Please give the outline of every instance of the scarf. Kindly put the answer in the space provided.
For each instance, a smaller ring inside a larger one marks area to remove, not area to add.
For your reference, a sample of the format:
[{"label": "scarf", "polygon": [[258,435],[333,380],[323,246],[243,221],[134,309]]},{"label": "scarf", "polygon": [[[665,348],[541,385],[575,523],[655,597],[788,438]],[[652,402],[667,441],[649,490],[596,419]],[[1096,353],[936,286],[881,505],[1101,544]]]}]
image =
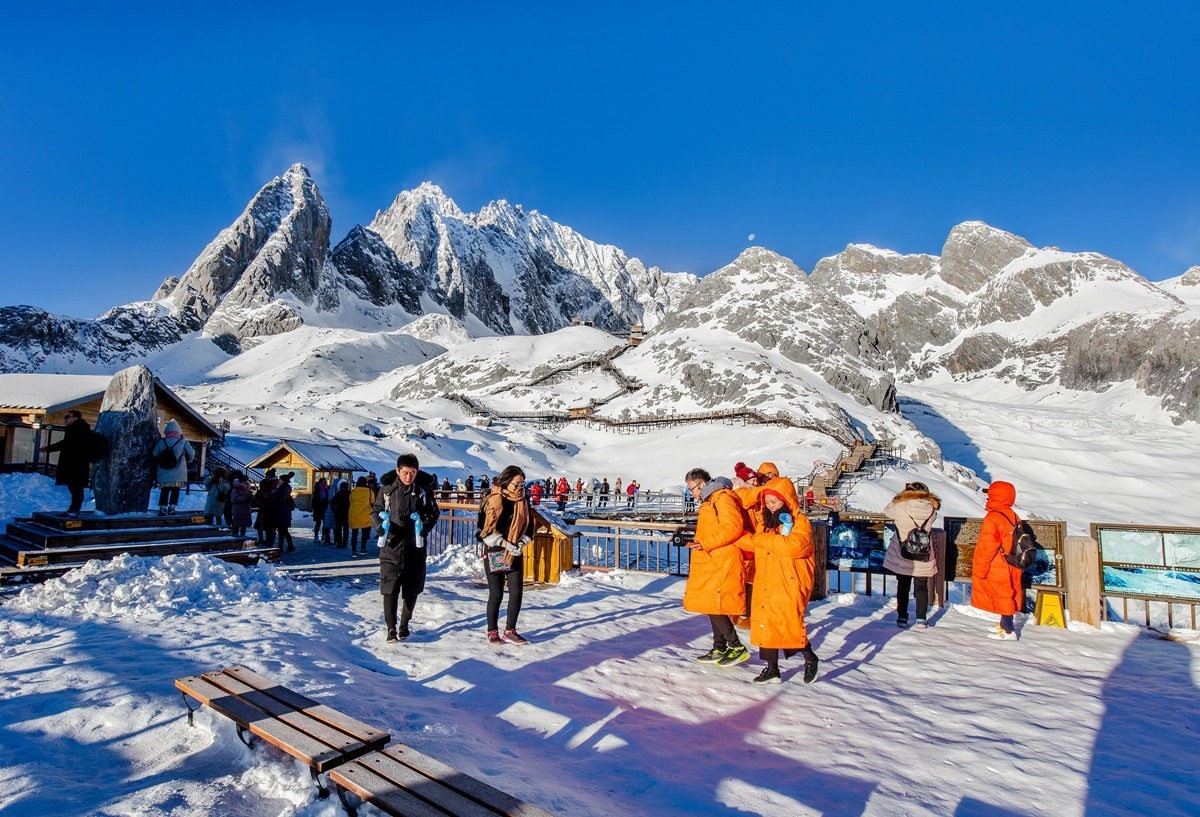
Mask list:
[{"label": "scarf", "polygon": [[484,523],[479,535],[485,537],[495,532],[506,500],[512,503],[512,517],[507,534],[506,541],[516,544],[527,531],[531,515],[529,504],[522,489],[503,489],[498,485],[494,485],[484,503]]}]

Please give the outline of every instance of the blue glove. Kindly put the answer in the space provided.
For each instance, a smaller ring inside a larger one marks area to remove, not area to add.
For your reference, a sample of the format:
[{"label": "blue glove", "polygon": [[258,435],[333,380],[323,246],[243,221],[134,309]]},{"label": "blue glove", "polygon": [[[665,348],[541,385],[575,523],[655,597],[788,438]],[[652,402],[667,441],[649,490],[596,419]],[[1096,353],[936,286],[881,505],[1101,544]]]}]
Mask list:
[{"label": "blue glove", "polygon": [[386,541],[388,529],[390,525],[390,517],[386,511],[380,511],[379,516],[381,521],[380,528],[381,533],[377,540],[377,548],[383,548]]},{"label": "blue glove", "polygon": [[794,525],[793,517],[788,513],[783,513],[778,516],[781,523],[781,533],[785,536],[789,535]]},{"label": "blue glove", "polygon": [[410,516],[414,523],[416,544],[417,547],[423,547],[422,535],[423,529],[423,523],[418,512],[414,512],[410,514]]}]

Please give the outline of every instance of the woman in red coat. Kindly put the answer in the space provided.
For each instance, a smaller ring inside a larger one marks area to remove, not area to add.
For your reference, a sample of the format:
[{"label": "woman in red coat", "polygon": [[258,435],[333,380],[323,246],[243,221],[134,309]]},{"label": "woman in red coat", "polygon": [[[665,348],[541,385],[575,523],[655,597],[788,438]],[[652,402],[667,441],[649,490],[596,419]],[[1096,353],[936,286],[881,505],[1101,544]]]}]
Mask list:
[{"label": "woman in red coat", "polygon": [[1005,556],[1010,548],[1017,517],[1012,508],[1016,498],[1015,488],[1011,483],[998,481],[992,483],[987,492],[986,515],[981,526],[973,558],[971,602],[974,607],[1000,615],[1000,627],[988,637],[1004,640],[1016,640],[1013,615],[1023,608],[1022,570],[1006,562]]}]

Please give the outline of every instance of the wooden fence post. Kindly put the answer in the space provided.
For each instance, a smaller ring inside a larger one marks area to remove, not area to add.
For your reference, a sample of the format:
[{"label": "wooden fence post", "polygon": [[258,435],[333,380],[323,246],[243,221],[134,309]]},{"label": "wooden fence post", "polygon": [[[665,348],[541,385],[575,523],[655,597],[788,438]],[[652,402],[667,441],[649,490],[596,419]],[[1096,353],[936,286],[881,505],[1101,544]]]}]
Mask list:
[{"label": "wooden fence post", "polygon": [[948,572],[946,559],[947,541],[946,531],[940,529],[936,529],[931,532],[931,542],[936,562],[936,572],[930,580],[929,592],[931,604],[941,608],[947,607],[946,592],[948,576],[952,577],[954,573],[953,565]]},{"label": "wooden fence post", "polygon": [[827,563],[828,539],[829,528],[827,524],[812,525],[812,535],[814,550],[814,584],[810,600],[821,600],[827,597],[829,585]]},{"label": "wooden fence post", "polygon": [[1066,536],[1063,545],[1063,571],[1064,585],[1067,595],[1067,606],[1071,620],[1099,627],[1101,618],[1099,550],[1096,540],[1086,536]]}]

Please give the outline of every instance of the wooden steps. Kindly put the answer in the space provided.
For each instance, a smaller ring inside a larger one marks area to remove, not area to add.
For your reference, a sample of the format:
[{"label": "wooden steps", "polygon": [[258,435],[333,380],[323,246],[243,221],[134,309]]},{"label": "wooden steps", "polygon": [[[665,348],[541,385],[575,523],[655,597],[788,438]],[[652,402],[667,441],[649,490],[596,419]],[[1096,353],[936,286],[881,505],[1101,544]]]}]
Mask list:
[{"label": "wooden steps", "polygon": [[222,560],[245,564],[254,564],[263,560],[279,562],[280,547],[259,547],[253,538],[234,537],[227,531],[206,523],[203,515],[187,514],[164,516],[145,514],[107,517],[89,512],[74,518],[63,513],[35,512],[31,517],[13,520],[0,538],[0,584],[12,584],[46,580],[95,559],[107,560],[126,553],[141,556],[161,556],[175,554],[206,553]]}]

